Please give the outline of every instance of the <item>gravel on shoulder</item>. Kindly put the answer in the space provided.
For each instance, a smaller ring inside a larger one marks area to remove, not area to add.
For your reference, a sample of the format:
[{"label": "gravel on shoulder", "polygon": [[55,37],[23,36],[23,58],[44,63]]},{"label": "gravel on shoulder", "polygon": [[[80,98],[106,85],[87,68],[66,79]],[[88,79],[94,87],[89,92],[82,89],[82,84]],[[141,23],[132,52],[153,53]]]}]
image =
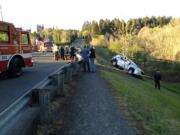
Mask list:
[{"label": "gravel on shoulder", "polygon": [[133,129],[129,127],[126,121],[121,113],[117,103],[116,102],[113,98],[111,92],[104,81],[98,74],[99,73],[85,73],[77,82],[77,84],[75,88],[75,93],[71,100],[71,102],[69,103],[65,117],[64,130],[64,135],[135,135],[135,133]]}]

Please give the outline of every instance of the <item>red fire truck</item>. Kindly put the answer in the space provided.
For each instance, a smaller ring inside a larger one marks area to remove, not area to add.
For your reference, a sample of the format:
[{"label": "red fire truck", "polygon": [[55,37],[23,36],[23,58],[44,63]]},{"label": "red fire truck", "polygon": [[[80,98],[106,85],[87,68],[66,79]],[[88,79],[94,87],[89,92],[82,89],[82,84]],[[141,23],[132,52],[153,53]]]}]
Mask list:
[{"label": "red fire truck", "polygon": [[22,68],[27,66],[31,66],[33,65],[32,60],[32,49],[29,32],[27,31],[25,31],[20,28],[15,28],[13,24],[11,23],[4,22],[0,21],[0,74],[7,71],[11,76],[17,76],[21,75]]}]

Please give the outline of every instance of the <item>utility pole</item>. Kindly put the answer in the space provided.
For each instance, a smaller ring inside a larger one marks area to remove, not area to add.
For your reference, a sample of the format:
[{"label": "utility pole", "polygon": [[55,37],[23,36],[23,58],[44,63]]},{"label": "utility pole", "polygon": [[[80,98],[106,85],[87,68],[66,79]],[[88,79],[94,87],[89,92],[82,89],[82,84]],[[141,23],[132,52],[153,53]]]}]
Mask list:
[{"label": "utility pole", "polygon": [[3,15],[2,10],[2,6],[0,4],[0,9],[1,19],[3,22]]}]

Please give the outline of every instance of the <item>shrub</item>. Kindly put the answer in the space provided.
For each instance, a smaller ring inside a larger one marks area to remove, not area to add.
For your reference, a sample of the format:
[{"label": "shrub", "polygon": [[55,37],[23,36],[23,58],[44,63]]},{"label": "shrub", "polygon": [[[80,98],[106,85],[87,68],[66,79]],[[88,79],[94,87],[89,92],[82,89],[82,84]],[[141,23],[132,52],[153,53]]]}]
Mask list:
[{"label": "shrub", "polygon": [[104,35],[97,35],[93,37],[91,43],[91,44],[96,46],[107,47],[107,43],[108,44],[106,40]]}]

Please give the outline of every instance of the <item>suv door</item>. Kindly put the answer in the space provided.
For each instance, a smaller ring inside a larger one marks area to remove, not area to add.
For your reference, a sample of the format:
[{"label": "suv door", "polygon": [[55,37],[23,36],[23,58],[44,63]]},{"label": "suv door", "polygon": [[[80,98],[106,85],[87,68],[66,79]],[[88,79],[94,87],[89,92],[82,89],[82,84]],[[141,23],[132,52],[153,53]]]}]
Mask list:
[{"label": "suv door", "polygon": [[118,57],[117,61],[117,65],[121,67],[122,68],[124,68],[125,65],[123,57]]}]

